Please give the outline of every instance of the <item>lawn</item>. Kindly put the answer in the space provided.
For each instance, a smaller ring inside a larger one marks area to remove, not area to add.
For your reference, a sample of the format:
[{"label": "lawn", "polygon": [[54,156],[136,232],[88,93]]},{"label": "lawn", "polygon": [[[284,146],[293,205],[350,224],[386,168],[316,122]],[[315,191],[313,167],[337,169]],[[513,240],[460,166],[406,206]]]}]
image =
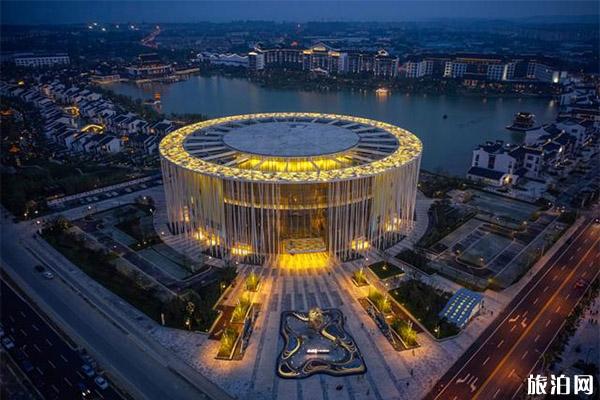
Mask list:
[{"label": "lawn", "polygon": [[162,300],[158,298],[154,289],[141,287],[130,277],[120,273],[112,262],[116,257],[97,250],[88,249],[83,242],[71,234],[63,232],[59,233],[47,231],[43,237],[54,247],[89,276],[137,308],[152,319],[159,321],[161,311],[164,305]]},{"label": "lawn", "polygon": [[378,278],[384,280],[388,278],[400,275],[404,273],[402,269],[392,264],[389,264],[384,261],[380,261],[370,265],[367,267],[372,270]]},{"label": "lawn", "polygon": [[[452,295],[451,293],[438,290],[418,280],[411,279],[407,281],[402,282],[399,287],[390,291],[391,296],[402,305],[431,333],[440,338],[456,335],[460,331],[455,325],[438,316]],[[436,335],[436,329],[440,330]]]},{"label": "lawn", "polygon": [[167,299],[156,289],[149,287],[143,287],[133,278],[120,272],[113,263],[117,256],[86,247],[85,242],[74,234],[52,227],[44,230],[43,237],[54,247],[89,276],[157,322],[162,323],[161,313],[164,315],[165,325],[175,328],[208,331],[219,314],[213,308],[223,291],[235,279],[236,273],[234,268],[222,268],[218,270],[214,280],[203,286],[188,290],[178,296]]},{"label": "lawn", "polygon": [[115,227],[136,240],[136,243],[129,245],[130,248],[136,251],[141,250],[154,245],[162,243],[162,239],[158,236],[151,225],[152,221],[151,217],[143,217],[141,218],[137,218],[117,224]]}]

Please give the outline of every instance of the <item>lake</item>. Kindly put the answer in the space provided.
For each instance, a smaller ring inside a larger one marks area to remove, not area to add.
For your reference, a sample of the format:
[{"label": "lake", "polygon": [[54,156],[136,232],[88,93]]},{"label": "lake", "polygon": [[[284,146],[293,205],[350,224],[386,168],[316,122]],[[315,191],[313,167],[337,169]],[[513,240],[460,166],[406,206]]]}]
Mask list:
[{"label": "lake", "polygon": [[392,93],[386,96],[378,96],[373,92],[364,92],[347,90],[334,92],[315,92],[264,88],[244,79],[235,79],[216,76],[210,77],[194,76],[187,80],[168,84],[154,83],[139,85],[131,83],[117,83],[106,86],[117,93],[141,99],[151,99],[155,93],[161,93],[162,111],[166,113],[200,113],[212,117],[259,112],[298,111],[346,114],[365,117],[392,123],[411,131],[421,139],[424,146],[422,167],[432,171],[442,170],[453,175],[464,176],[470,165],[473,149],[477,144],[496,139],[515,142],[521,138],[505,129],[511,122],[516,111],[529,111],[536,115],[538,123],[552,122],[556,115],[556,101],[536,98],[490,98],[419,95],[410,95],[403,93]]}]

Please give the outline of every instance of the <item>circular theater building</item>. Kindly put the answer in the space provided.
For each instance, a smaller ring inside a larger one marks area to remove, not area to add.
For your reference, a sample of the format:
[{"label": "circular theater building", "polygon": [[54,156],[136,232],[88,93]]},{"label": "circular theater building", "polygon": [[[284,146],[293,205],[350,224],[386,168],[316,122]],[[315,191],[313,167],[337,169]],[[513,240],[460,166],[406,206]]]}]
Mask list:
[{"label": "circular theater building", "polygon": [[225,259],[240,257],[246,262],[263,263],[284,266],[327,263],[338,258],[344,260],[372,246],[383,248],[395,243],[412,227],[422,144],[418,138],[404,129],[385,123],[358,117],[313,113],[270,113],[225,117],[193,124],[174,131],[161,141],[160,151],[169,224],[174,234],[182,234],[202,246],[208,254]]}]

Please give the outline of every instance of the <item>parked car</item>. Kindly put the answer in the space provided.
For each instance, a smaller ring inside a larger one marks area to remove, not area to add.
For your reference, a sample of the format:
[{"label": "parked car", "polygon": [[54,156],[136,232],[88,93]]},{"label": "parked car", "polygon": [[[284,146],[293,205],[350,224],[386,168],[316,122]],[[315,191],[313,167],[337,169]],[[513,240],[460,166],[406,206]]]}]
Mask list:
[{"label": "parked car", "polygon": [[94,381],[99,388],[103,390],[107,389],[108,387],[109,386],[107,381],[103,376],[99,375],[94,379]]},{"label": "parked car", "polygon": [[81,368],[85,375],[89,377],[93,377],[95,374],[93,367],[88,364],[83,364]]},{"label": "parked car", "polygon": [[11,338],[7,337],[3,337],[2,340],[2,345],[8,350],[9,350],[15,347],[15,344]]},{"label": "parked car", "polygon": [[54,278],[54,274],[53,273],[49,271],[46,271],[42,273],[42,276],[47,279],[49,280]]}]

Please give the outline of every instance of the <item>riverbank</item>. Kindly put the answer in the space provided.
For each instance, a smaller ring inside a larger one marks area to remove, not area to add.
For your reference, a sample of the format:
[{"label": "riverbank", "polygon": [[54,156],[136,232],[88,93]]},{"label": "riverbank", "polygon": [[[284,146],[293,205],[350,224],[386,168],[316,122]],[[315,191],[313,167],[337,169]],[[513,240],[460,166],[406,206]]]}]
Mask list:
[{"label": "riverbank", "polygon": [[264,88],[280,90],[298,90],[320,92],[326,92],[347,90],[354,91],[375,91],[382,88],[408,95],[443,95],[460,97],[493,98],[533,98],[552,99],[558,95],[556,85],[540,83],[505,82],[470,82],[468,86],[459,80],[449,79],[436,79],[430,78],[424,79],[402,78],[386,79],[378,78],[368,75],[318,75],[307,71],[285,70],[266,70],[255,73],[242,68],[208,67],[199,70],[198,75],[206,77],[221,76],[219,77],[245,79]]}]

